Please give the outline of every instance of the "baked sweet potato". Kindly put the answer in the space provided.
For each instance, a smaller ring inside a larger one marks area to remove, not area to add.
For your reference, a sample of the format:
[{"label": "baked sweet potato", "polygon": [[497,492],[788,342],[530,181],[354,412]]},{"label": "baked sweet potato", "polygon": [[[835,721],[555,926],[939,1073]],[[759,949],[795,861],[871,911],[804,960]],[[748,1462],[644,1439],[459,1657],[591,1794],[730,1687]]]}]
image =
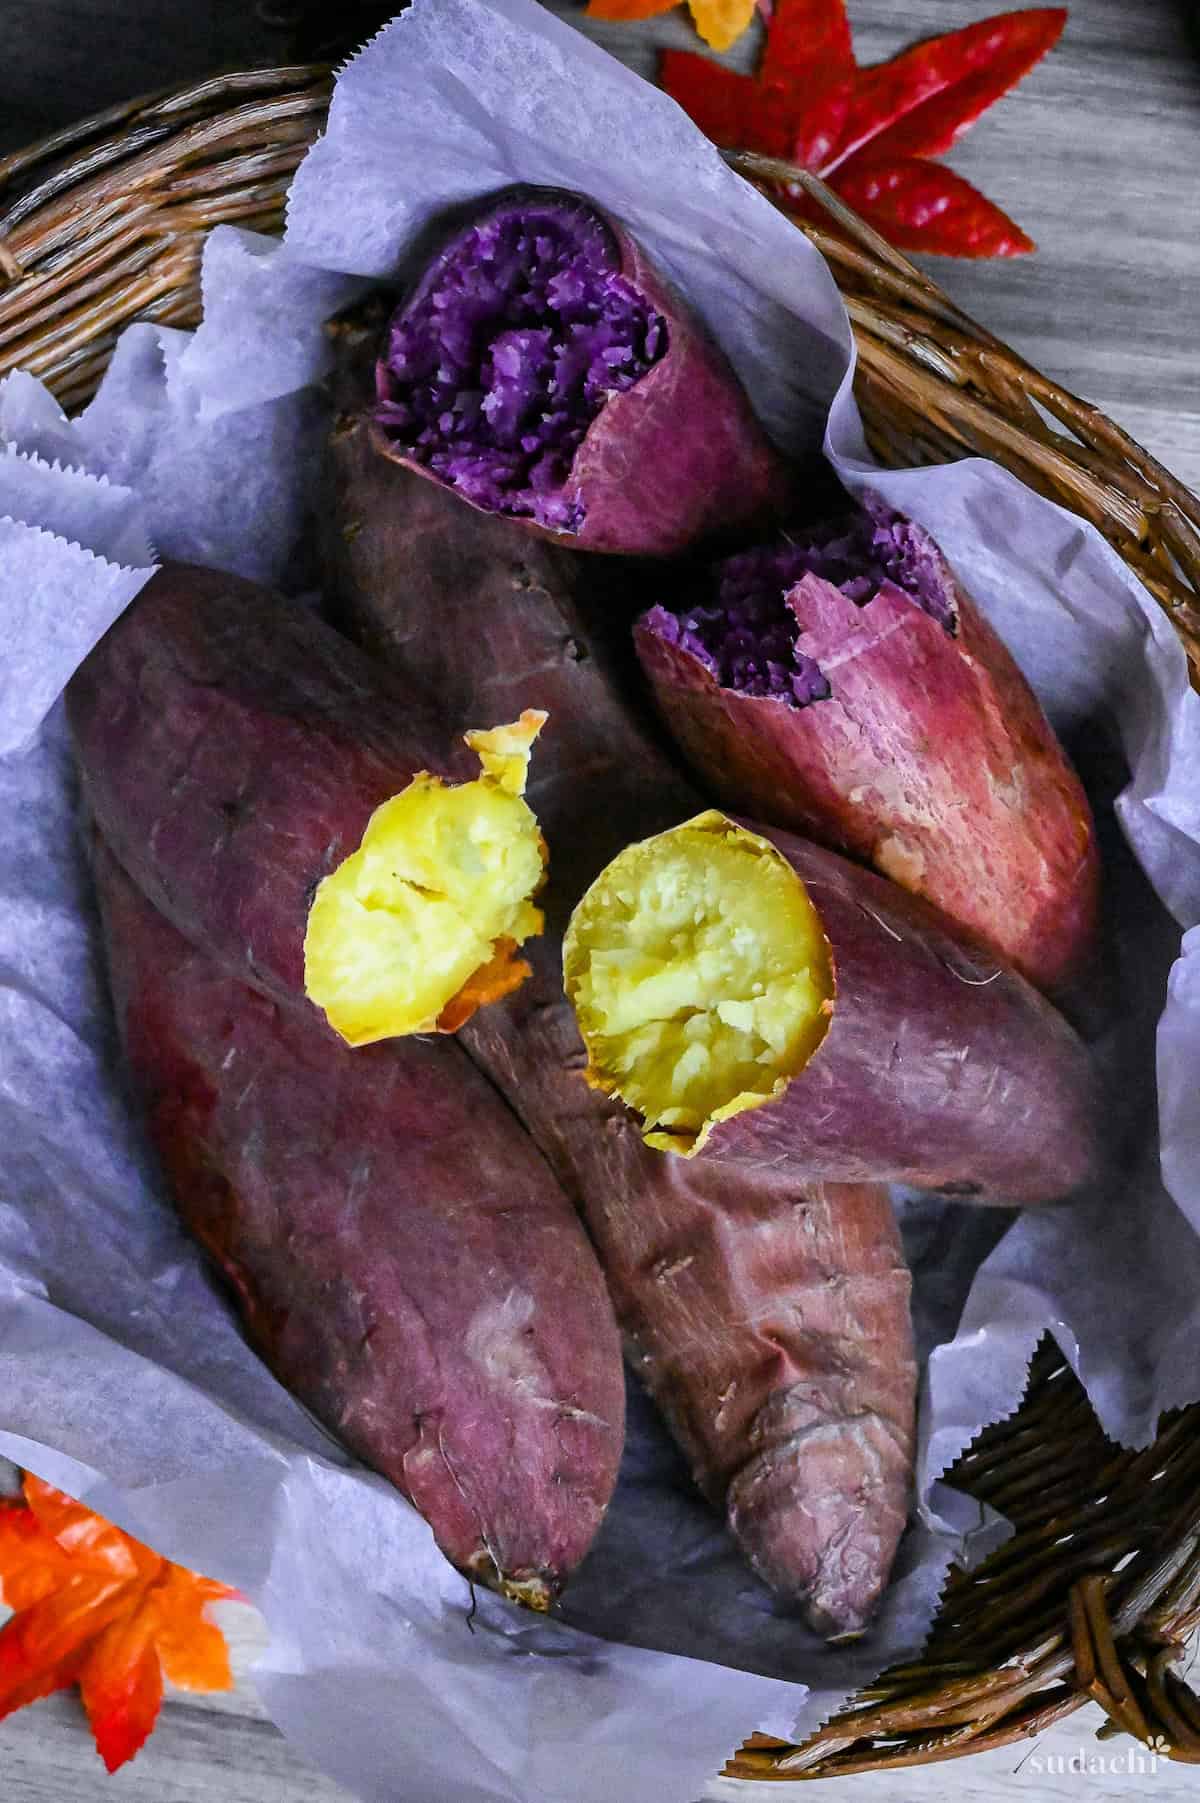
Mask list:
[{"label": "baked sweet potato", "polygon": [[443,1553],[462,1571],[535,1608],[546,1608],[589,1548],[613,1489],[623,1446],[624,1386],[619,1337],[599,1268],[569,1201],[509,1109],[454,1041],[435,1039],[349,1050],[311,1019],[276,1007],[178,934],[141,894],[97,838],[94,862],[118,1024],[132,1078],[181,1216],[231,1283],[250,1336],[279,1379],[355,1452],[394,1483],[425,1516]]},{"label": "baked sweet potato", "polygon": [[638,655],[669,727],[695,769],[724,806],[852,854],[932,903],[1048,994],[1069,1003],[1096,956],[1100,867],[1092,815],[1083,788],[1011,655],[963,590],[928,533],[880,504],[729,558],[701,582],[693,604],[650,609],[634,630]]},{"label": "baked sweet potato", "polygon": [[504,1093],[579,1204],[598,1250],[633,1365],[662,1410],[702,1489],[728,1519],[755,1567],[827,1634],[860,1630],[884,1587],[904,1522],[910,1477],[916,1374],[908,1312],[909,1283],[890,1206],[880,1190],[804,1184],[787,1175],[663,1157],[646,1148],[630,1111],[583,1083],[586,1054],[562,986],[559,935],[578,896],[634,831],[666,826],[695,811],[698,802],[631,703],[604,629],[637,575],[616,558],[588,558],[530,535],[514,522],[470,511],[450,492],[381,457],[374,446],[361,378],[372,366],[376,313],[368,305],[340,324],[339,418],[330,442],[327,572],[340,623],[384,659],[437,690],[449,726],[505,708],[518,693],[551,714],[531,775],[531,796],[551,848],[546,935],[528,948],[534,974],[521,990],[476,1014],[458,1038]]},{"label": "baked sweet potato", "polygon": [[431,261],[392,318],[377,369],[376,430],[383,450],[485,512],[506,515],[586,549],[661,556],[678,553],[700,539],[778,518],[793,486],[785,465],[758,424],[733,370],[697,319],[622,227],[580,196],[548,188],[515,188],[483,201]]},{"label": "baked sweet potato", "polygon": [[517,943],[541,930],[541,915],[529,899],[543,883],[545,846],[522,794],[530,746],[543,720],[529,711],[512,727],[470,733],[457,745],[418,691],[389,678],[317,617],[240,579],[189,566],[166,566],[87,657],[67,689],[67,707],[88,803],[111,848],[141,888],[181,932],[283,1007],[317,1008],[350,1044],[458,1025],[474,1008],[519,983],[529,968],[516,957]]},{"label": "baked sweet potato", "polygon": [[753,828],[712,810],[622,851],[589,890],[573,914],[564,945],[564,975],[589,1054],[589,1080],[624,1099],[645,1120],[647,1144],[669,1153],[792,1167],[798,1176],[836,1182],[892,1181],[1010,1205],[1064,1198],[1099,1170],[1099,1104],[1092,1060],[1073,1030],[1021,976],[955,932],[928,904],[863,868],[779,829]]}]

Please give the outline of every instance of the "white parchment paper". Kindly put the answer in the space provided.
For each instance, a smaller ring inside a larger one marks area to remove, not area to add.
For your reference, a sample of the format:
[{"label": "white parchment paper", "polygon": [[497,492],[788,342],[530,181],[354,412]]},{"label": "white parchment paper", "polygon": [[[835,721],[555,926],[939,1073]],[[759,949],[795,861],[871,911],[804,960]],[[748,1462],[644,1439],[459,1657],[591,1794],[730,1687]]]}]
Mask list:
[{"label": "white parchment paper", "polygon": [[[182,1561],[239,1585],[263,1607],[273,1639],[258,1681],[272,1715],[314,1760],[364,1797],[416,1803],[687,1803],[751,1728],[798,1736],[884,1665],[921,1644],[951,1557],[977,1558],[1004,1534],[1003,1523],[937,1480],[956,1452],[1019,1401],[1033,1345],[1050,1328],[1079,1372],[1109,1432],[1132,1444],[1151,1436],[1159,1411],[1200,1394],[1200,1091],[1200,927],[1200,850],[1200,708],[1169,625],[1096,534],[984,462],[887,475],[870,469],[850,393],[851,333],[829,272],[808,242],[730,171],[671,102],[529,0],[420,0],[342,72],[326,132],[297,174],[282,247],[225,227],[210,235],[204,270],[205,321],[194,337],[145,325],[129,328],[94,404],[70,423],[31,376],[0,383],[0,390],[0,924],[0,1448]],[[391,276],[440,209],[516,180],[580,187],[622,217],[698,307],[731,355],[765,421],[791,450],[825,448],[849,487],[872,486],[929,527],[1019,657],[1089,780],[1105,839],[1119,1024],[1102,1045],[1124,1166],[1110,1193],[1019,1217],[900,1199],[925,1363],[918,1508],[879,1622],[854,1648],[825,1649],[770,1600],[696,1496],[648,1403],[631,1393],[629,1447],[616,1502],[559,1622],[538,1622],[485,1594],[470,1624],[468,1587],[440,1558],[422,1521],[385,1483],[355,1466],[259,1365],[171,1213],[124,1098],[74,819],[74,788],[56,696],[80,659],[147,577],[150,546],[301,591],[313,578],[307,543],[322,420],[323,318],[373,278]]]}]

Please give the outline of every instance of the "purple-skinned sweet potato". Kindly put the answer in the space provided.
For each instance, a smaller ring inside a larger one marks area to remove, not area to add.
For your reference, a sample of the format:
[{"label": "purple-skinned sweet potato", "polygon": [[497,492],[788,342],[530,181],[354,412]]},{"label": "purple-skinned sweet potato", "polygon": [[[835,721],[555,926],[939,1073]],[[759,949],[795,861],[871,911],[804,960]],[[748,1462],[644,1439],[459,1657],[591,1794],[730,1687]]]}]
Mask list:
[{"label": "purple-skinned sweet potato", "polygon": [[312,613],[232,576],[189,566],[163,567],[85,660],[67,689],[67,707],[88,803],[111,848],[143,891],[180,931],[278,1004],[318,1013],[350,1044],[430,1030],[453,1030],[473,1009],[522,981],[529,968],[515,956],[519,943],[542,927],[531,898],[544,879],[545,846],[523,793],[529,750],[543,719],[530,710],[513,726],[452,736],[424,695],[382,671]]},{"label": "purple-skinned sweet potato", "polygon": [[637,651],[664,717],[690,762],[726,807],[852,854],[938,907],[1042,990],[1067,1004],[1095,958],[1099,905],[1099,862],[1090,807],[1080,783],[1013,658],[964,592],[928,533],[880,505],[873,508],[731,557],[710,574],[709,591],[692,607],[649,610],[634,629]]},{"label": "purple-skinned sweet potato", "polygon": [[615,1483],[623,1441],[624,1385],[619,1336],[594,1254],[565,1195],[511,1111],[452,1040],[348,1048],[306,1018],[278,1008],[184,939],[143,897],[97,837],[93,857],[118,1024],[133,1082],[181,1217],[230,1282],[250,1337],[280,1381],[351,1449],[395,1484],[426,1518],[442,1551],[460,1570],[535,1608],[548,1607],[592,1543]]},{"label": "purple-skinned sweet potato", "polygon": [[1100,1171],[1097,1078],[1087,1049],[1057,1011],[1016,972],[976,946],[926,903],[878,875],[780,829],[757,827],[711,810],[624,850],[592,885],[572,916],[564,947],[565,980],[589,1054],[589,1081],[626,1101],[644,1120],[647,1143],[667,1154],[784,1168],[828,1182],[898,1181],[1010,1206],[1070,1196]]},{"label": "purple-skinned sweet potato", "polygon": [[377,365],[376,433],[385,452],[486,512],[504,515],[586,550],[655,556],[676,555],[701,540],[777,519],[787,504],[793,480],[752,413],[748,400],[721,350],[623,227],[579,195],[547,188],[516,188],[488,198],[452,233],[391,319]]},{"label": "purple-skinned sweet potato", "polygon": [[381,658],[438,693],[448,726],[504,710],[518,693],[551,714],[531,774],[531,797],[551,849],[546,935],[527,948],[534,975],[522,989],[477,1013],[457,1038],[511,1102],[579,1206],[596,1244],[633,1365],[664,1414],[702,1489],[729,1520],[752,1564],[824,1634],[861,1630],[883,1590],[905,1521],[911,1469],[916,1373],[908,1311],[909,1281],[887,1195],[876,1188],[806,1185],[787,1175],[663,1157],[646,1147],[630,1111],[583,1082],[586,1054],[562,986],[559,936],[579,895],[634,832],[667,826],[695,811],[698,800],[634,707],[606,630],[638,576],[619,559],[586,557],[531,535],[516,522],[464,509],[453,494],[378,455],[366,390],[377,320],[370,304],[339,323],[338,420],[329,442],[326,565],[340,623]]}]

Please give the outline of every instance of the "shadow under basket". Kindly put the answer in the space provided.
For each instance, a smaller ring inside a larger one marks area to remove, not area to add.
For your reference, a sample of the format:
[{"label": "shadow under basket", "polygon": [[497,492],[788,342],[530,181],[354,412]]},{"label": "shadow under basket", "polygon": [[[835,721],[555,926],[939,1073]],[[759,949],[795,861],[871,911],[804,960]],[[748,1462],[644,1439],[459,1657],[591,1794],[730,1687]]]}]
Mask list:
[{"label": "shadow under basket", "polygon": [[[1126,1452],[1105,1438],[1078,1382],[1050,1340],[1034,1358],[1024,1402],[1010,1419],[983,1432],[949,1474],[952,1483],[1011,1519],[1015,1534],[974,1573],[954,1572],[922,1657],[890,1670],[801,1747],[755,1736],[726,1765],[731,1777],[785,1782],[950,1759],[1032,1737],[1093,1698],[1110,1718],[1101,1733],[1129,1733],[1171,1759],[1200,1763],[1200,1702],[1181,1678],[1185,1639],[1200,1620],[1200,1404],[1169,1417],[1152,1447]],[[20,366],[41,377],[70,411],[94,393],[122,328],[135,318],[188,328],[200,319],[199,261],[207,231],[222,222],[278,233],[291,175],[323,126],[333,79],[327,66],[308,65],[235,73],[115,108],[0,160],[0,376]],[[1098,528],[1162,606],[1177,629],[1200,687],[1200,501],[1100,412],[1058,387],[958,310],[947,296],[807,173],[751,154],[729,153],[729,161],[752,182],[783,175],[806,194],[798,224],[825,255],[841,289],[858,342],[857,394],[872,451],[884,465],[911,465],[985,454]]]}]

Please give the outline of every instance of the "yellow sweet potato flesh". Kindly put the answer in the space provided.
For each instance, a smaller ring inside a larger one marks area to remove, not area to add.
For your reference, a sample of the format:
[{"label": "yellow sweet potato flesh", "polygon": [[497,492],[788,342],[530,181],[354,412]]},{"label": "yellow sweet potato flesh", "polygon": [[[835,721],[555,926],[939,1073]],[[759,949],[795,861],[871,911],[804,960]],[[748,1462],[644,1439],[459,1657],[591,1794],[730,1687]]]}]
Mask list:
[{"label": "yellow sweet potato flesh", "polygon": [[510,990],[525,971],[514,959],[517,945],[542,931],[542,916],[531,900],[544,879],[545,849],[536,818],[523,798],[531,745],[546,716],[530,711],[515,725],[465,735],[483,769],[477,780],[455,786],[425,772],[373,812],[359,847],[319,884],[308,919],[305,942],[305,989],[336,1031],[351,1045],[458,1025],[478,1006]]},{"label": "yellow sweet potato flesh", "polygon": [[620,1096],[644,1117],[648,1145],[689,1156],[700,1150],[714,1123],[760,1105],[781,1091],[814,1053],[826,1032],[833,980],[828,944],[803,884],[774,846],[714,810],[623,851],[592,885],[572,917],[564,952],[565,980],[589,1055],[591,1080],[600,1088]]}]

